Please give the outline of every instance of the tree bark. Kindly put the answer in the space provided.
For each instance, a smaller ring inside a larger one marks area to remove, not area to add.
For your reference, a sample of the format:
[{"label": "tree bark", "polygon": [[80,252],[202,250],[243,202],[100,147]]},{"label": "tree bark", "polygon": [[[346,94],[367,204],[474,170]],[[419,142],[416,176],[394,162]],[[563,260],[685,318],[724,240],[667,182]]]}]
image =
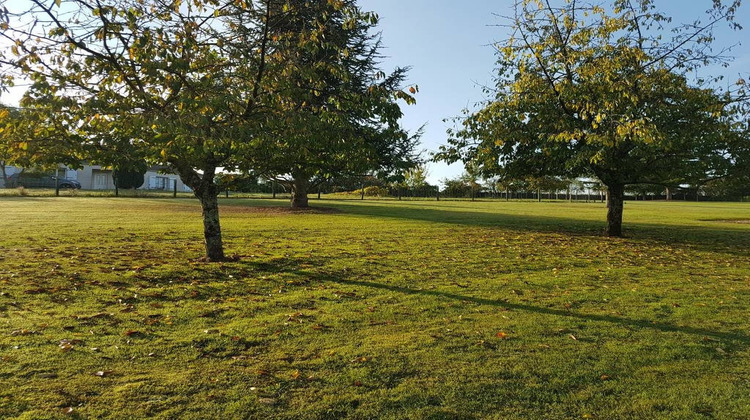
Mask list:
[{"label": "tree bark", "polygon": [[218,200],[218,190],[215,188],[207,187],[202,189],[201,193],[195,192],[201,204],[203,217],[206,257],[211,261],[221,261],[225,259],[220,223]]},{"label": "tree bark", "polygon": [[291,209],[307,208],[309,207],[308,194],[309,184],[309,180],[304,177],[300,176],[294,178],[291,187]]},{"label": "tree bark", "polygon": [[194,194],[201,204],[204,228],[204,237],[207,260],[214,262],[225,260],[219,215],[218,196],[220,192],[219,187],[214,183],[216,167],[210,165],[203,168],[203,174],[199,173],[190,165],[182,161],[175,161],[170,163],[172,163],[180,176],[183,182],[193,190]]},{"label": "tree bark", "polygon": [[622,223],[624,204],[624,193],[625,189],[623,184],[612,184],[607,186],[608,190],[607,199],[607,206],[608,210],[607,215],[607,235],[613,237],[618,237],[622,236]]},{"label": "tree bark", "polygon": [[5,162],[4,161],[0,161],[0,170],[2,173],[3,180],[3,184],[4,188],[11,188],[9,184],[9,180],[7,175]]}]

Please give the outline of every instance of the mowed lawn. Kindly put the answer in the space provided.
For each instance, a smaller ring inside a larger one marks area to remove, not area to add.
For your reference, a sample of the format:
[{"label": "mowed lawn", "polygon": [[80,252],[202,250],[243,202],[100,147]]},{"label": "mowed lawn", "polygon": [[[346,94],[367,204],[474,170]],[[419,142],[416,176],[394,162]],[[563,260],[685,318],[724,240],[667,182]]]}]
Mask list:
[{"label": "mowed lawn", "polygon": [[750,211],[748,203],[627,202],[625,212],[626,239],[602,237],[606,208],[600,203],[312,200],[315,211],[288,212],[283,201],[223,199],[222,220],[227,251],[240,260],[221,264],[202,263],[202,229],[199,205],[191,199],[2,197],[0,205],[0,418],[128,418],[389,419],[750,418]]}]

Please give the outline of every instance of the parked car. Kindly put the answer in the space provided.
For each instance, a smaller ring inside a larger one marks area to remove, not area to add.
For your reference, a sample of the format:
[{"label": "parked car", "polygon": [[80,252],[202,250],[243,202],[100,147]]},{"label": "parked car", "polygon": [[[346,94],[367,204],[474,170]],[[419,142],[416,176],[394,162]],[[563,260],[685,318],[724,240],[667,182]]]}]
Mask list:
[{"label": "parked car", "polygon": [[[14,174],[9,179],[10,185],[14,187],[35,188],[56,188],[58,185],[58,177],[52,175],[22,174]],[[59,189],[80,189],[81,185],[78,181],[61,177],[59,179]]]}]

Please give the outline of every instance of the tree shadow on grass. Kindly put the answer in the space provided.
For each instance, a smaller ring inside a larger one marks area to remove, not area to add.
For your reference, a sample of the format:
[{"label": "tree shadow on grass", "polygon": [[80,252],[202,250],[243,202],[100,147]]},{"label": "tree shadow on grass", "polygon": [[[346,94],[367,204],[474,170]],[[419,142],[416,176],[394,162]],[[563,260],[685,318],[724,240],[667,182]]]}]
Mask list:
[{"label": "tree shadow on grass", "polygon": [[546,315],[564,317],[590,321],[605,322],[630,327],[650,329],[666,332],[675,332],[740,342],[746,345],[750,345],[750,337],[740,333],[716,331],[709,329],[678,325],[641,319],[633,319],[609,315],[586,314],[565,310],[555,309],[537,306],[469,296],[444,291],[415,289],[361,280],[350,280],[332,276],[326,281],[334,283],[389,291],[403,294],[428,296],[497,307]]},{"label": "tree shadow on grass", "polygon": [[[336,202],[330,203],[331,207],[339,208],[349,214],[440,223],[487,227],[539,233],[558,233],[579,236],[591,236],[604,237],[605,222],[603,212],[601,221],[579,219],[568,217],[511,214],[505,213],[489,213],[473,211],[457,211],[452,208],[440,209],[425,207],[349,204]],[[624,226],[626,239],[647,240],[667,245],[686,245],[700,250],[727,253],[740,256],[750,256],[750,231],[741,225],[721,227],[689,226],[625,222]]]},{"label": "tree shadow on grass", "polygon": [[326,258],[292,258],[273,264],[262,262],[243,261],[238,263],[245,268],[257,272],[287,273],[304,278],[309,281],[367,288],[382,291],[406,295],[416,295],[458,301],[463,303],[467,302],[513,310],[557,317],[570,318],[588,321],[602,322],[634,328],[655,330],[668,333],[682,333],[698,336],[704,339],[716,339],[732,341],[744,345],[750,345],[750,336],[740,332],[727,332],[655,321],[647,319],[634,319],[618,316],[598,314],[589,314],[572,311],[504,301],[464,295],[447,291],[416,289],[371,281],[352,279],[356,274],[352,272],[336,271],[332,272],[325,269]]}]

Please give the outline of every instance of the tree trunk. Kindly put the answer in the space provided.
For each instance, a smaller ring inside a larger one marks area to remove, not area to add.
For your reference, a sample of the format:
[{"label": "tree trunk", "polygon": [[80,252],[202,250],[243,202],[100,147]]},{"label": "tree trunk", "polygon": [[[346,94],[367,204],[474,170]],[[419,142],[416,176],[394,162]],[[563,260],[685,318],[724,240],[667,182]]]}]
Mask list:
[{"label": "tree trunk", "polygon": [[0,161],[0,170],[2,173],[3,180],[3,184],[4,188],[11,188],[9,184],[9,180],[7,175],[5,162],[4,161]]},{"label": "tree trunk", "polygon": [[218,197],[218,189],[209,187],[201,193],[195,192],[198,198],[202,207],[206,253],[207,258],[211,261],[221,261],[225,259],[219,216]]},{"label": "tree trunk", "polygon": [[622,236],[622,223],[624,204],[624,185],[620,184],[608,185],[607,204],[608,211],[607,214],[607,235],[613,237],[618,237]]},{"label": "tree trunk", "polygon": [[309,180],[304,177],[295,177],[295,178],[292,184],[291,193],[291,209],[307,208],[309,207],[308,196]]},{"label": "tree trunk", "polygon": [[539,187],[537,190],[537,200],[538,202],[542,202],[541,190]]},{"label": "tree trunk", "polygon": [[666,201],[671,201],[672,199],[672,193],[670,189],[668,188],[665,189]]}]

